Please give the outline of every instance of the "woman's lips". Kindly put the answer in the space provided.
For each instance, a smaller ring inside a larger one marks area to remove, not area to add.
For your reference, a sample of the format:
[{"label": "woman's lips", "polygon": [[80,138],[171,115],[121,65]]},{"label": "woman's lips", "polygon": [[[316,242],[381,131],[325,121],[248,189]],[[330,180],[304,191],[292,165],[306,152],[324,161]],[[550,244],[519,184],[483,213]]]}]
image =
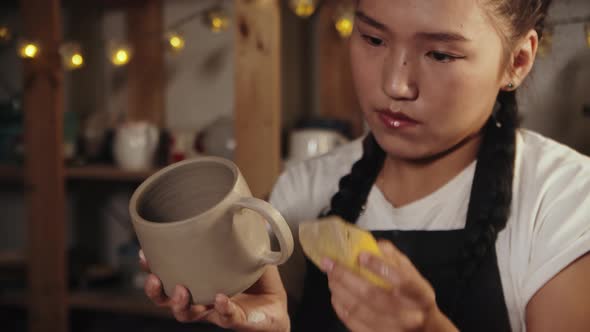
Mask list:
[{"label": "woman's lips", "polygon": [[392,129],[399,129],[413,127],[419,124],[419,122],[404,114],[400,112],[392,112],[388,110],[378,110],[377,112],[379,118],[387,128]]}]

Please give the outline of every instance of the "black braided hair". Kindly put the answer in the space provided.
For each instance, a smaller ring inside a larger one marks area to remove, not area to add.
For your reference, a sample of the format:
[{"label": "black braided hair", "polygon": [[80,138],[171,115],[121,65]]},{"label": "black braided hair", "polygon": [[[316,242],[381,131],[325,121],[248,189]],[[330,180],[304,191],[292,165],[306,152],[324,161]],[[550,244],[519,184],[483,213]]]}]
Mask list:
[{"label": "black braided hair", "polygon": [[383,165],[385,156],[384,150],[380,147],[371,132],[365,138],[363,142],[363,156],[353,165],[350,173],[340,179],[338,192],[332,196],[330,210],[327,215],[337,215],[351,223],[355,223],[363,209],[371,189]]},{"label": "black braided hair", "polygon": [[489,252],[494,246],[499,232],[504,229],[509,218],[512,198],[512,186],[514,175],[514,164],[516,152],[516,131],[519,125],[516,95],[515,91],[502,91],[498,96],[497,101],[500,106],[490,118],[485,127],[485,133],[478,153],[477,164],[472,186],[467,216],[467,221],[469,236],[463,252],[463,263],[462,278],[467,279],[475,272],[477,265]]}]

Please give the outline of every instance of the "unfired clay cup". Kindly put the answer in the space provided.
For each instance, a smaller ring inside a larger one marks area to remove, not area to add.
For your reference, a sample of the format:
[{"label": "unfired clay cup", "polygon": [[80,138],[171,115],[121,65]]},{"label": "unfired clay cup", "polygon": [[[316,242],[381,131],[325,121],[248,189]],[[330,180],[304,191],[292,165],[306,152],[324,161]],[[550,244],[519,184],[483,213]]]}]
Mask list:
[{"label": "unfired clay cup", "polygon": [[[227,159],[214,157],[199,157],[171,165],[152,175],[137,188],[130,201],[130,212],[134,228],[151,270],[162,280],[166,294],[171,295],[176,284],[188,287],[194,304],[212,304],[216,294],[221,293],[231,296],[241,293],[256,282],[269,264],[279,265],[288,260],[293,250],[293,237],[287,224],[279,212],[266,202],[253,197],[237,166]],[[280,251],[271,251],[269,234],[266,222],[268,222],[279,243]]]}]

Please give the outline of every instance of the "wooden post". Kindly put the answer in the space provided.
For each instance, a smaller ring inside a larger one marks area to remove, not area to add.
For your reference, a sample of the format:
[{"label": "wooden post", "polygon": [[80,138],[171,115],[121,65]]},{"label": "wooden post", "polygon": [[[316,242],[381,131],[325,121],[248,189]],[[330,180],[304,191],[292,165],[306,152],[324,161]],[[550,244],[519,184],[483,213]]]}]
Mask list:
[{"label": "wooden post", "polygon": [[164,55],[163,28],[163,11],[162,0],[147,0],[141,3],[130,7],[127,12],[127,30],[129,41],[134,49],[132,58],[129,64],[128,81],[128,121],[144,120],[160,126],[164,126],[165,112]]},{"label": "wooden post", "polygon": [[67,330],[66,277],[66,255],[65,240],[66,230],[64,216],[65,207],[63,145],[63,76],[58,49],[62,36],[62,27],[59,0],[21,0],[20,6],[23,19],[24,33],[26,38],[39,42],[40,52],[37,58],[24,61],[24,101],[25,123],[25,174],[28,220],[28,239],[29,331],[50,331],[63,332]]},{"label": "wooden post", "polygon": [[344,120],[350,124],[354,136],[358,136],[362,134],[363,130],[363,118],[354,88],[350,66],[350,59],[348,45],[348,39],[341,38],[334,26],[334,16],[341,0],[326,0],[324,5],[320,8],[318,28],[319,70],[320,78],[319,97],[320,107],[319,112],[321,116]]},{"label": "wooden post", "polygon": [[281,87],[281,29],[280,0],[255,1],[247,0],[236,0],[235,39],[235,118],[237,147],[236,152],[236,161],[244,175],[254,195],[261,198],[267,198],[280,172]]}]

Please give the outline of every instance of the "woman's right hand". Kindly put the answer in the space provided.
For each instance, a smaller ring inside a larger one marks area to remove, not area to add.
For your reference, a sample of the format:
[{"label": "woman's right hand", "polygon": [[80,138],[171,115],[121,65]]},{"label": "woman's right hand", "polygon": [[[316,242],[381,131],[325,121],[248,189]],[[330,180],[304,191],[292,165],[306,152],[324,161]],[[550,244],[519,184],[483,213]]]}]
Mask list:
[{"label": "woman's right hand", "polygon": [[[173,296],[169,297],[164,294],[161,280],[151,273],[146,280],[144,288],[147,296],[158,306],[170,308],[175,318],[180,322],[196,322],[200,321],[212,323],[223,328],[246,332],[282,332],[290,330],[290,322],[287,310],[287,296],[279,275],[278,270],[275,266],[269,266],[258,281],[245,292],[234,297],[230,298],[222,294],[217,294],[214,305],[189,305],[189,292],[184,286],[176,285]],[[140,263],[143,269],[150,273],[149,266],[141,250],[139,251]]]}]

